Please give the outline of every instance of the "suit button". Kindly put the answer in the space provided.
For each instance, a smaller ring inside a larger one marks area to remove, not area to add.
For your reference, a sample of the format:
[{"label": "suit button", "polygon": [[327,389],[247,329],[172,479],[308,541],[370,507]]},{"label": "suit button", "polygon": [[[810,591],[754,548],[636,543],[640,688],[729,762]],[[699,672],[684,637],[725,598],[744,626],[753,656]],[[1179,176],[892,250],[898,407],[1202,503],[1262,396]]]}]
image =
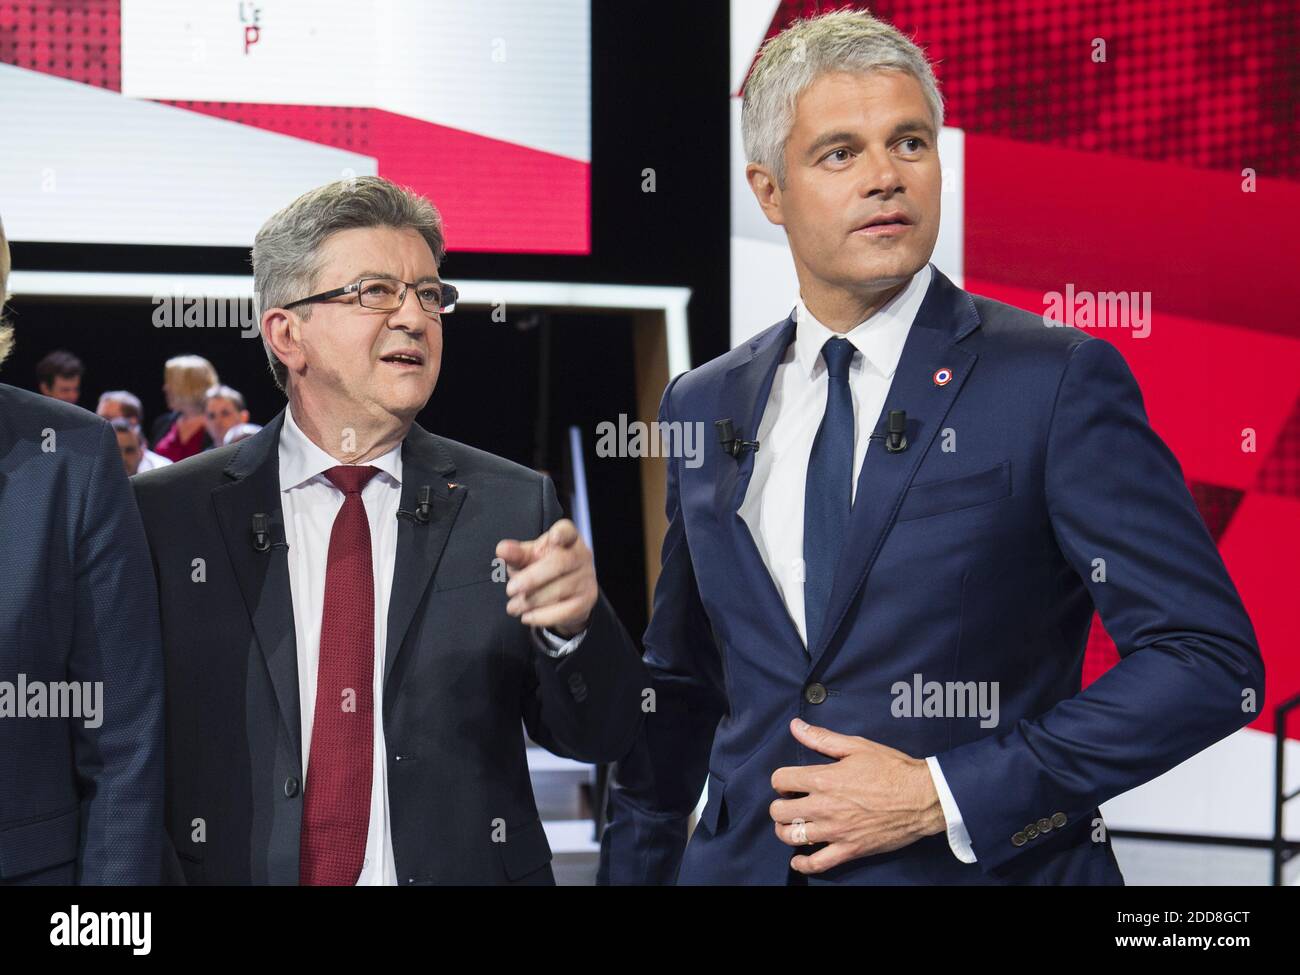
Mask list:
[{"label": "suit button", "polygon": [[1036,824],[1040,832],[1044,833],[1050,831],[1053,827],[1052,821],[1046,818],[1042,818],[1038,820]]},{"label": "suit button", "polygon": [[1031,823],[1025,828],[1024,833],[1028,839],[1033,839],[1040,835],[1037,827]]},{"label": "suit button", "polygon": [[806,687],[804,693],[804,698],[807,703],[817,705],[825,701],[828,692],[822,683],[813,683]]},{"label": "suit button", "polygon": [[293,776],[289,776],[284,783],[284,793],[287,798],[292,798],[298,795],[300,787],[299,780]]},{"label": "suit button", "polygon": [[1067,821],[1066,815],[1062,812],[1056,812],[1051,818],[1052,825],[1057,828],[1064,826]]},{"label": "suit button", "polygon": [[1017,832],[1012,836],[1011,841],[1014,846],[1019,847],[1023,846],[1027,842],[1027,838],[1024,832]]}]

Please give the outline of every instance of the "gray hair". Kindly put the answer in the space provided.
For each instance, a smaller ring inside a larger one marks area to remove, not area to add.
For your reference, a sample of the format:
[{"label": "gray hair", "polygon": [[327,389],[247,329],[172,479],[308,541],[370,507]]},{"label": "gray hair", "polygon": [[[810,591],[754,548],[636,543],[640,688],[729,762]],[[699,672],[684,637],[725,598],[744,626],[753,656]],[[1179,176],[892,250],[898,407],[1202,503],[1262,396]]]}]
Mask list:
[{"label": "gray hair", "polygon": [[229,401],[237,412],[247,409],[243,395],[238,391],[228,385],[216,384],[207,389],[204,395],[205,404],[215,398],[221,398]]},{"label": "gray hair", "polygon": [[97,410],[107,402],[114,402],[119,404],[122,408],[125,416],[139,422],[142,417],[142,404],[138,397],[126,390],[110,390],[101,394],[97,406]]},{"label": "gray hair", "polygon": [[943,103],[931,65],[923,51],[897,29],[864,11],[844,9],[809,19],[798,20],[765,43],[744,87],[742,111],[742,135],[747,161],[761,165],[775,175],[778,186],[784,187],[786,178],[784,148],[793,126],[796,100],[805,89],[824,74],[835,72],[864,73],[881,70],[895,70],[911,74],[920,84],[931,110],[937,136],[944,119]]},{"label": "gray hair", "polygon": [[[441,216],[428,199],[378,176],[362,176],[331,182],[306,193],[267,220],[255,237],[252,258],[259,317],[267,310],[280,307],[316,292],[320,263],[319,249],[328,237],[339,231],[357,228],[386,227],[417,230],[430,246],[435,262],[440,264],[446,252]],[[263,343],[269,366],[279,389],[287,390],[288,372],[263,335]],[[298,316],[308,320],[312,305],[299,306]]]}]

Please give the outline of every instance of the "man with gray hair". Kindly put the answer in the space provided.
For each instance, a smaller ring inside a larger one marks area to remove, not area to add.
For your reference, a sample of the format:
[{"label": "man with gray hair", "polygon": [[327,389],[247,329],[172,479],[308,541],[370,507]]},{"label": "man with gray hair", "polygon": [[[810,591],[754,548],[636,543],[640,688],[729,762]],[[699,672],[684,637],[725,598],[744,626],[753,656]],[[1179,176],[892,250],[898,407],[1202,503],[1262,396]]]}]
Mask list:
[{"label": "man with gray hair", "polygon": [[219,446],[226,443],[226,435],[232,428],[249,423],[250,415],[243,394],[228,385],[218,384],[207,390],[205,395],[204,414],[207,432],[214,445]]},{"label": "man with gray hair", "polygon": [[[797,23],[766,43],[744,89],[742,121],[749,184],[766,218],[785,229],[800,288],[791,315],[730,353],[672,380],[662,398],[661,422],[727,421],[725,438],[695,468],[670,459],[663,564],[645,644],[658,704],[614,777],[600,871],[603,882],[887,884],[1123,883],[1097,805],[1162,773],[1250,721],[1263,697],[1263,667],[1251,624],[1170,452],[1149,427],[1137,385],[1115,346],[1070,328],[1045,328],[1041,317],[961,291],[929,262],[940,226],[942,101],[925,55],[897,30],[864,12],[845,10]],[[1082,662],[1095,605],[1123,660],[1083,691]],[[687,821],[705,784],[708,798],[687,846]]]},{"label": "man with gray hair", "polygon": [[165,816],[173,853],[171,879],[198,883],[344,885],[455,883],[553,883],[551,853],[531,790],[523,729],[552,752],[590,762],[610,761],[628,749],[641,721],[641,692],[649,683],[637,651],[597,586],[591,551],[561,510],[550,477],[421,429],[413,420],[433,392],[442,360],[442,316],[454,310],[457,290],[439,276],[444,247],[441,219],[430,202],[379,177],[359,177],[312,189],[268,220],[254,239],[253,262],[267,360],[288,407],[254,436],[135,480],[158,576],[167,678],[169,754]]},{"label": "man with gray hair", "polygon": [[170,465],[173,461],[149,449],[142,427],[142,405],[138,397],[126,390],[110,390],[101,394],[96,409],[96,414],[109,421],[121,418],[130,422],[137,430],[136,444],[138,457],[128,458],[128,450],[132,443],[118,431],[119,446],[123,451],[123,460],[129,474],[134,474]]}]

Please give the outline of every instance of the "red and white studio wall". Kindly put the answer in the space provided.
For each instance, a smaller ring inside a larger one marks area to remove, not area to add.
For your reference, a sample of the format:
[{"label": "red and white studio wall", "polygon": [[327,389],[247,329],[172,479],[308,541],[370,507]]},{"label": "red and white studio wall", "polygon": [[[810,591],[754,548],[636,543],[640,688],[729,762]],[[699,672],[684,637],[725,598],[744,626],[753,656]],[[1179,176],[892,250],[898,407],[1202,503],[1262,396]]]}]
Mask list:
[{"label": "red and white studio wall", "polygon": [[85,0],[0,2],[0,115],[6,122],[0,160],[0,208],[9,237],[16,240],[99,243],[249,246],[260,223],[303,191],[332,180],[376,172],[429,196],[444,216],[450,248],[463,251],[582,254],[590,251],[590,0],[477,0],[473,3],[318,0]]},{"label": "red and white studio wall", "polygon": [[[1121,350],[1141,386],[1151,424],[1172,450],[1254,623],[1267,667],[1267,697],[1251,725],[1154,781],[1105,805],[1112,828],[1257,838],[1272,836],[1273,705],[1300,692],[1300,313],[1294,224],[1300,213],[1300,90],[1294,83],[1294,52],[1300,42],[1300,6],[1282,1],[1243,5],[1226,0],[1091,2],[1064,0],[882,0],[869,4],[804,0],[732,0],[732,344],[737,344],[789,314],[799,291],[783,233],[764,219],[744,181],[739,112],[744,83],[762,42],[797,19],[844,7],[864,7],[910,35],[935,62],[947,113],[939,150],[944,170],[943,215],[934,264],[966,289],[1088,330]],[[1147,313],[1124,324],[1087,316],[1088,295],[1126,291]],[[1095,617],[1083,677],[1085,686],[1119,661],[1116,649]],[[1300,745],[1287,744],[1291,781],[1300,773]],[[1290,809],[1287,833],[1300,834],[1300,809]]]}]

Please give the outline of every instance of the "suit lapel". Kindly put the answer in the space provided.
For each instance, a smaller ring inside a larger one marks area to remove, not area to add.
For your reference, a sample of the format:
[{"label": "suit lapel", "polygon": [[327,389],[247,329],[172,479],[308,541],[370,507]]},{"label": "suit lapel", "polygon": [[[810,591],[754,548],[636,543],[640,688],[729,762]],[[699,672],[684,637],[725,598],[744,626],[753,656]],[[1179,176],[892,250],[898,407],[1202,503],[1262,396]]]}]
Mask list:
[{"label": "suit lapel", "polygon": [[[867,450],[859,478],[849,528],[836,570],[822,637],[812,651],[815,675],[823,674],[833,655],[824,654],[867,577],[909,485],[955,399],[974,366],[978,355],[959,347],[958,343],[979,324],[979,315],[970,297],[934,268],[933,279],[909,333],[882,410],[872,432],[883,432],[890,409],[906,410],[908,447],[903,452],[890,454],[879,439]],[[935,373],[943,367],[952,370],[952,378],[944,384],[936,384]]]},{"label": "suit lapel", "polygon": [[[295,747],[294,755],[301,755],[301,723],[293,607],[279,488],[279,436],[283,421],[283,410],[264,430],[240,445],[224,472],[232,480],[212,490],[211,497],[229,557],[272,682],[282,719]],[[436,569],[452,527],[469,490],[462,484],[450,489],[448,478],[456,470],[449,454],[433,435],[414,424],[402,445],[402,485],[393,587],[390,599],[384,669],[386,683],[416,609]],[[253,545],[252,526],[254,514],[267,514],[272,546],[268,552],[257,552]],[[415,515],[423,486],[429,486],[429,521],[423,524]]]},{"label": "suit lapel", "polygon": [[[279,438],[284,416],[283,411],[260,432],[239,445],[224,472],[232,481],[212,489],[211,498],[230,559],[279,704],[280,715],[295,746],[294,756],[302,754],[297,660],[293,610],[279,488]],[[254,547],[252,526],[254,514],[267,514],[272,548],[260,553]]]},{"label": "suit lapel", "polygon": [[[436,570],[454,523],[470,489],[462,483],[450,488],[449,479],[456,469],[449,453],[436,436],[413,424],[402,446],[402,492],[398,518],[399,522],[393,585],[390,600],[384,663],[385,697],[388,693],[388,678],[399,655],[416,610]],[[427,486],[429,490],[428,521],[422,521],[416,516],[421,488]]]},{"label": "suit lapel", "polygon": [[[795,322],[793,314],[773,329],[750,340],[748,359],[725,373],[719,398],[719,418],[732,418],[738,438],[755,440],[765,410],[777,367],[795,333]],[[754,451],[748,449],[737,458],[722,455],[723,464],[715,488],[715,499],[719,515],[735,514],[742,505],[754,465]]]},{"label": "suit lapel", "polygon": [[[766,596],[753,604],[768,616],[768,631],[781,634],[802,654],[807,654],[804,644],[754,540],[749,527],[740,513],[753,472],[755,461],[754,450],[747,450],[734,459],[718,447],[719,468],[715,486],[714,502],[718,521],[731,543],[748,592],[762,592]],[[747,359],[725,374],[719,396],[718,418],[732,418],[737,438],[756,439],[778,366],[795,334],[795,319],[793,313],[785,321],[750,340]]]}]

